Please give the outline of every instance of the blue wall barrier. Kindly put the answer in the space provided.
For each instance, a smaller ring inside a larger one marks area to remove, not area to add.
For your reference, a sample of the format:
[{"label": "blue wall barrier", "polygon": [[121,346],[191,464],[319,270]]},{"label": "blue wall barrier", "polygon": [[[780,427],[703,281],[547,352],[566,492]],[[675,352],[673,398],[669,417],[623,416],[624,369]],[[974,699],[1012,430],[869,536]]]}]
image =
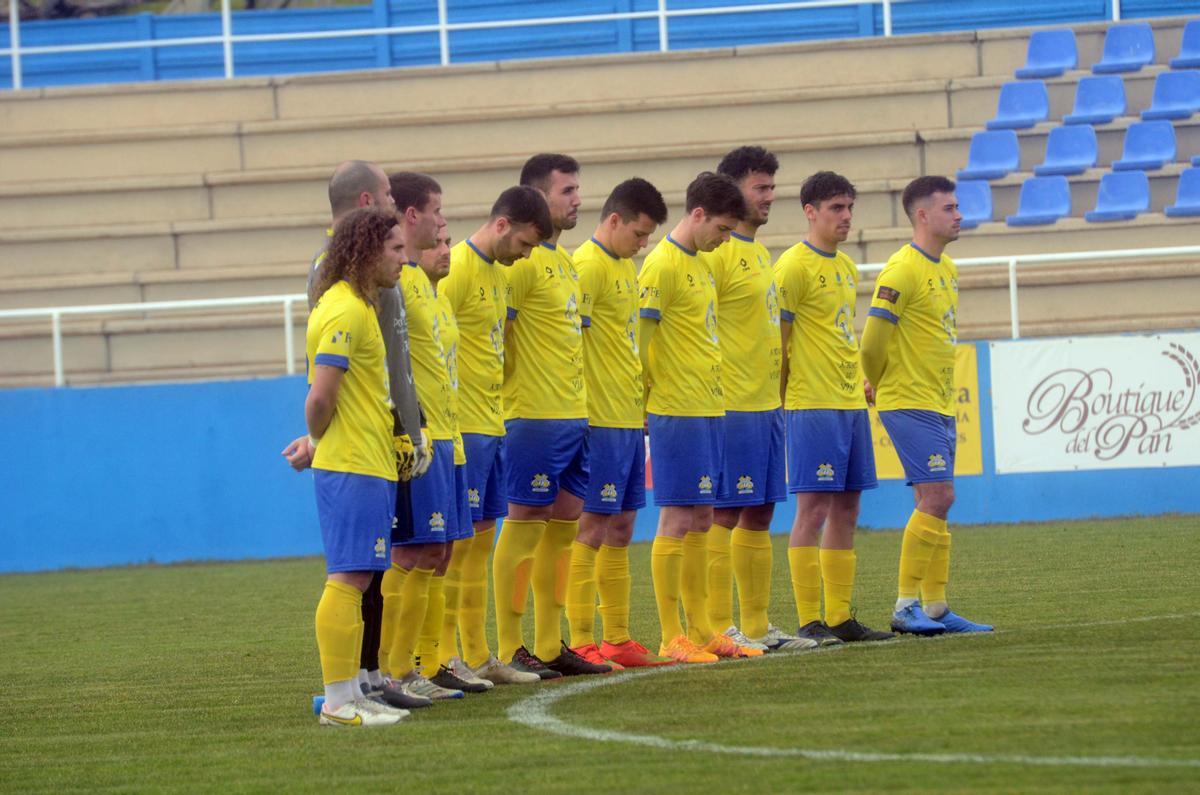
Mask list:
[{"label": "blue wall barrier", "polygon": [[[674,18],[667,25],[672,50],[882,35],[882,6],[866,3],[850,6]],[[439,64],[439,37],[433,32],[285,42],[248,42],[233,46],[236,76],[275,75]],[[452,32],[448,38],[452,63],[650,51],[659,49],[657,19],[647,19]],[[23,56],[22,68],[24,87],[214,78],[224,76],[221,44]],[[1082,23],[1112,19],[1111,0],[958,0],[949,14],[944,0],[897,3],[893,8],[893,32],[905,34],[1010,26]],[[375,0],[362,6],[234,12],[232,33],[239,35],[437,24],[436,0]],[[221,35],[219,13],[184,15],[136,15],[87,19],[25,21],[21,26],[22,47],[163,39]],[[451,23],[657,10],[657,0],[449,0],[448,16]],[[1122,0],[1121,12],[1124,19],[1200,13],[1200,0]],[[736,0],[671,0],[667,8],[677,10],[735,4]],[[0,60],[0,87],[12,88],[11,64],[7,56]],[[0,25],[0,44],[8,45],[8,24]]]},{"label": "blue wall barrier", "polygon": [[[0,467],[4,511],[0,515],[0,573],[155,562],[259,558],[319,554],[321,546],[310,475],[293,473],[279,453],[302,430],[303,378],[295,376],[275,379],[195,384],[0,391],[0,415],[6,419],[7,443]],[[989,350],[986,344],[977,344],[984,475],[957,478],[958,501],[951,515],[954,523],[1012,522],[1177,512],[1200,512],[1200,468],[1137,469],[996,476],[992,444]],[[900,481],[883,481],[880,488],[863,496],[861,523],[864,528],[902,527],[912,508],[911,491]],[[634,538],[647,541],[654,536],[657,513],[651,506],[639,514]],[[794,503],[779,505],[773,530],[784,533],[790,526]]]}]

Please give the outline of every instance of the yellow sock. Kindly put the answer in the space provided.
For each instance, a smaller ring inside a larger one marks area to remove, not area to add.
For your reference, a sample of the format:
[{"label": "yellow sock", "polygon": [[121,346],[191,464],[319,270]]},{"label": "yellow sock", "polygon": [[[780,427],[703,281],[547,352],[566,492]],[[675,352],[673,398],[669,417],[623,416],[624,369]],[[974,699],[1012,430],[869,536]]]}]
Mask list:
[{"label": "yellow sock", "polygon": [[899,599],[918,599],[921,583],[926,576],[939,538],[945,531],[946,522],[931,515],[914,510],[906,526],[903,536],[899,566],[898,595]]},{"label": "yellow sock", "polygon": [[681,593],[689,639],[696,644],[703,646],[711,640],[713,635],[712,625],[708,622],[707,605],[707,593],[708,577],[706,532],[689,532],[683,540],[683,559],[681,571]]},{"label": "yellow sock", "polygon": [[452,554],[443,583],[444,608],[438,646],[439,657],[438,664],[448,666],[453,658],[458,655],[458,627],[462,572],[466,552],[470,545],[471,539],[463,539],[455,542],[452,550]]},{"label": "yellow sock", "polygon": [[597,577],[597,562],[598,550],[578,541],[573,541],[570,551],[570,564],[568,576],[566,611],[570,633],[570,645],[574,648],[595,643],[594,628],[596,607]]},{"label": "yellow sock", "polygon": [[381,626],[379,655],[380,669],[385,675],[391,675],[390,654],[395,641],[395,632],[400,620],[401,595],[409,571],[393,564],[384,574],[381,582],[380,589],[383,599],[383,609]]},{"label": "yellow sock", "polygon": [[922,602],[927,613],[932,606],[935,614],[940,616],[947,609],[947,600],[946,589],[949,575],[951,536],[950,532],[943,532],[939,537],[925,577],[921,582],[920,590]]},{"label": "yellow sock", "polygon": [[490,656],[485,627],[486,605],[486,596],[488,588],[488,562],[494,543],[495,527],[476,533],[465,553],[460,585],[459,628],[464,663],[472,667],[480,667]]},{"label": "yellow sock", "polygon": [[599,595],[599,610],[603,623],[602,639],[613,644],[621,644],[631,639],[629,627],[631,580],[629,565],[628,547],[615,547],[602,544],[596,556],[596,588]]},{"label": "yellow sock", "polygon": [[706,534],[707,562],[707,588],[706,611],[709,624],[718,631],[723,631],[733,624],[733,578],[734,572],[731,561],[731,529],[714,523]]},{"label": "yellow sock", "polygon": [[765,530],[749,530],[738,527],[733,530],[731,536],[731,559],[736,582],[740,609],[741,631],[751,638],[763,638],[768,632],[768,611],[772,576],[773,552],[769,532]]},{"label": "yellow sock", "polygon": [[419,630],[416,649],[415,668],[418,673],[431,678],[437,671],[439,663],[439,646],[445,606],[444,597],[444,585],[445,577],[434,574],[428,582],[428,601],[424,619]]},{"label": "yellow sock", "polygon": [[578,533],[579,520],[569,521],[552,519],[546,525],[540,541],[534,553],[531,581],[534,599],[535,638],[534,654],[544,660],[553,660],[561,654],[562,638],[562,615],[566,600],[567,577],[571,558],[571,546]]},{"label": "yellow sock", "polygon": [[527,600],[535,550],[542,537],[546,523],[539,521],[506,519],[496,545],[492,567],[495,605],[498,652],[499,660],[509,662],[519,647],[524,646],[522,623]]},{"label": "yellow sock", "polygon": [[[433,574],[433,569],[424,569],[413,567],[405,577],[400,595],[400,608],[388,657],[391,677],[400,679],[414,670],[414,654],[418,636],[427,613],[429,584]],[[400,569],[394,563],[392,569]]]},{"label": "yellow sock", "polygon": [[789,547],[788,554],[792,585],[800,627],[821,619],[821,573],[818,547],[813,546]]},{"label": "yellow sock", "polygon": [[856,567],[856,555],[854,550],[830,549],[821,548],[819,553],[821,577],[824,583],[825,617],[827,625],[835,626],[849,620],[851,616],[850,611]]},{"label": "yellow sock", "polygon": [[681,589],[681,575],[683,560],[683,543],[681,539],[657,535],[653,543],[651,553],[651,566],[654,592],[660,623],[663,645],[667,644],[677,636],[683,634],[683,629],[679,615],[679,605]]},{"label": "yellow sock", "polygon": [[362,593],[355,588],[342,582],[327,580],[317,608],[315,620],[316,634],[324,685],[354,679],[358,672],[361,653],[361,635],[364,627],[361,615]]}]

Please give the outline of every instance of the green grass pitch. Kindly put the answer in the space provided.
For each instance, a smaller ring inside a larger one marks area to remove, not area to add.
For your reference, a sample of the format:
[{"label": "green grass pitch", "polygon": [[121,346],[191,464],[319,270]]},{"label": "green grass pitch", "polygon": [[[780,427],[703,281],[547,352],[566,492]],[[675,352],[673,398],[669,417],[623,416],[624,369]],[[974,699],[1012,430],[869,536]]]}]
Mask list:
[{"label": "green grass pitch", "polygon": [[[1000,631],[990,636],[919,639],[523,687],[509,687],[417,712],[399,726],[375,731],[319,728],[310,705],[321,684],[312,623],[324,571],[319,558],[0,576],[0,681],[5,717],[0,735],[0,791],[221,791],[593,792],[865,792],[1198,791],[1200,782],[1200,515],[955,529],[951,601],[967,617],[994,622]],[[882,532],[859,534],[858,617],[872,626],[885,626],[892,600],[900,536]],[[658,643],[646,544],[634,546],[634,631],[649,647]],[[783,537],[776,537],[772,621],[783,628],[795,628]]]}]

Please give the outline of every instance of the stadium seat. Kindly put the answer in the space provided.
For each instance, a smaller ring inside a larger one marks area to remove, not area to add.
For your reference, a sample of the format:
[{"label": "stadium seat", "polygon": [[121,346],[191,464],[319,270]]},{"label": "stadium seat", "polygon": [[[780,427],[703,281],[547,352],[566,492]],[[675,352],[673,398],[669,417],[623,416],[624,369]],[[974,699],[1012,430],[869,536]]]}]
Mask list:
[{"label": "stadium seat", "polygon": [[1085,219],[1090,222],[1099,222],[1129,220],[1148,210],[1150,203],[1150,192],[1148,176],[1142,171],[1125,171],[1105,174],[1100,181],[1095,210],[1085,213]]},{"label": "stadium seat", "polygon": [[1047,118],[1049,113],[1049,100],[1044,82],[1040,80],[1006,82],[1001,86],[996,117],[985,124],[989,130],[1004,129],[1019,129],[1031,127]]},{"label": "stadium seat", "polygon": [[1076,40],[1073,31],[1068,29],[1034,31],[1029,39],[1025,66],[1016,70],[1015,76],[1022,79],[1056,77],[1068,70],[1075,69],[1078,63]]},{"label": "stadium seat", "polygon": [[979,131],[972,136],[969,149],[967,166],[956,173],[959,180],[985,180],[998,179],[1019,168],[1019,145],[1016,133],[1012,130]]},{"label": "stadium seat", "polygon": [[1200,71],[1192,70],[1159,73],[1155,81],[1151,107],[1142,113],[1142,120],[1164,119],[1186,119],[1200,109]]},{"label": "stadium seat", "polygon": [[1147,23],[1132,23],[1111,26],[1106,33],[1101,61],[1092,66],[1093,73],[1102,73],[1133,72],[1154,61],[1155,49],[1152,26]]},{"label": "stadium seat", "polygon": [[1044,162],[1034,168],[1035,175],[1039,176],[1079,174],[1094,166],[1097,160],[1097,138],[1094,128],[1089,125],[1058,126],[1050,131],[1047,141]]},{"label": "stadium seat", "polygon": [[1200,155],[1199,155],[1192,157],[1192,166],[1196,166],[1200,167]]},{"label": "stadium seat", "polygon": [[961,229],[973,229],[981,223],[986,223],[992,221],[993,207],[990,185],[986,180],[962,180],[956,184],[956,195],[959,205],[959,210],[962,216]]},{"label": "stadium seat", "polygon": [[1130,125],[1126,132],[1121,160],[1114,161],[1112,166],[1114,171],[1135,170],[1151,170],[1160,168],[1165,164],[1174,160],[1176,156],[1176,142],[1174,128],[1170,121],[1154,121],[1138,122]]},{"label": "stadium seat", "polygon": [[1126,113],[1126,98],[1123,78],[1118,75],[1104,75],[1100,76],[1087,76],[1080,79],[1076,91],[1073,112],[1062,119],[1067,124],[1105,124]]},{"label": "stadium seat", "polygon": [[1019,197],[1018,210],[1016,214],[1007,216],[1006,221],[1009,226],[1027,226],[1052,224],[1059,219],[1070,214],[1071,208],[1070,188],[1066,176],[1031,177],[1022,184]]},{"label": "stadium seat", "polygon": [[1195,68],[1200,67],[1200,20],[1191,20],[1186,24],[1183,34],[1179,56],[1170,60],[1170,67],[1174,69]]},{"label": "stadium seat", "polygon": [[1200,168],[1193,167],[1185,170],[1181,173],[1178,184],[1175,204],[1165,208],[1164,213],[1170,217],[1200,216]]}]

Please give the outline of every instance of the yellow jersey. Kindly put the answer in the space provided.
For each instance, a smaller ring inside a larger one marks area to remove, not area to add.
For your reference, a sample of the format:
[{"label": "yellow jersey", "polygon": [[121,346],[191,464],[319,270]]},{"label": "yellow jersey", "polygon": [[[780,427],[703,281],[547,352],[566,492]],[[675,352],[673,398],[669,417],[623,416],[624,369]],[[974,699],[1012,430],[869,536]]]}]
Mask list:
[{"label": "yellow jersey", "polygon": [[722,383],[726,410],[751,411],[767,411],[780,407],[781,344],[779,304],[770,254],[763,244],[733,232],[729,240],[712,252],[698,255],[709,265],[715,280],[718,310],[718,334],[721,349]]},{"label": "yellow jersey", "polygon": [[579,307],[580,294],[579,277],[570,256],[564,248],[543,243],[533,249],[529,257],[517,261],[506,272],[508,282],[507,315],[512,324],[506,353],[511,359],[503,390],[505,419],[578,419],[588,416],[584,378],[583,345]]},{"label": "yellow jersey", "polygon": [[469,240],[463,240],[451,249],[451,265],[449,274],[438,283],[460,328],[458,355],[460,365],[459,418],[461,432],[497,436],[505,435],[501,393],[504,376],[504,323],[506,315],[506,283],[502,266],[478,251]]},{"label": "yellow jersey", "polygon": [[435,309],[437,313],[440,335],[450,387],[449,398],[449,411],[452,421],[454,448],[454,464],[459,465],[466,463],[465,449],[459,425],[458,406],[458,393],[459,383],[457,361],[457,354],[460,335],[456,319],[443,292],[435,292]]},{"label": "yellow jersey", "polygon": [[856,288],[859,278],[857,267],[848,255],[840,251],[830,253],[817,249],[805,241],[791,247],[779,258],[775,272],[782,320],[792,324],[788,347],[789,372],[785,402],[785,409],[866,409],[866,404],[861,370],[859,345],[855,332]]},{"label": "yellow jersey", "polygon": [[944,254],[936,260],[910,243],[891,256],[878,276],[868,315],[881,318],[897,326],[888,344],[885,368],[880,384],[876,384],[876,407],[881,411],[901,409],[929,410],[953,417],[955,348],[957,340],[957,305],[958,293],[957,268],[951,259]]},{"label": "yellow jersey", "polygon": [[398,479],[393,442],[393,421],[384,342],[374,309],[355,293],[345,280],[333,284],[316,302],[308,320],[306,339],[308,382],[311,387],[316,365],[334,366],[345,371],[338,390],[335,411],[316,449],[312,466],[318,469],[372,476],[394,481]]},{"label": "yellow jersey", "polygon": [[724,416],[724,405],[715,280],[706,264],[692,251],[683,247],[667,234],[645,258],[639,278],[639,315],[659,321],[648,351],[650,390],[647,405],[648,412],[670,416]]},{"label": "yellow jersey", "polygon": [[639,429],[644,424],[643,381],[637,340],[638,286],[637,270],[631,259],[617,257],[593,238],[576,249],[573,256],[581,284],[580,316],[583,328],[585,375],[589,424],[598,427]]},{"label": "yellow jersey", "polygon": [[400,280],[408,316],[408,332],[413,375],[419,401],[424,410],[431,438],[435,440],[449,440],[453,438],[453,419],[451,415],[449,378],[441,336],[441,327],[436,297],[428,277],[417,263],[410,262],[402,269]]}]

